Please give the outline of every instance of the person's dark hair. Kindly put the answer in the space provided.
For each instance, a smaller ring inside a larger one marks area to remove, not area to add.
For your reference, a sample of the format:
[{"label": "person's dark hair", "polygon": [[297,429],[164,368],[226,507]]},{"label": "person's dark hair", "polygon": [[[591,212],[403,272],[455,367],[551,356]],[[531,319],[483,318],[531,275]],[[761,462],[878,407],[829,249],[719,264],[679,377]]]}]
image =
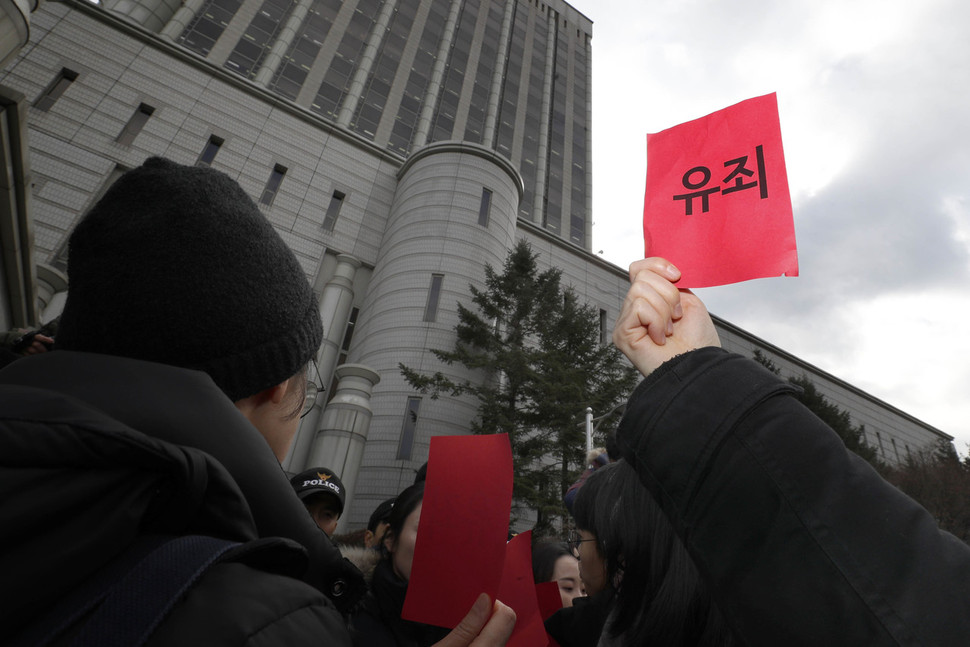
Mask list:
[{"label": "person's dark hair", "polygon": [[382,523],[387,521],[395,503],[397,497],[386,500],[380,503],[374,510],[370,516],[368,522],[366,529],[373,533],[377,531],[378,526]]},{"label": "person's dark hair", "polygon": [[535,584],[552,581],[556,562],[563,556],[574,556],[567,544],[559,540],[548,538],[543,538],[535,542],[532,551],[532,565]]},{"label": "person's dark hair", "polygon": [[616,461],[620,459],[620,453],[616,438],[615,431],[614,431],[607,434],[604,446],[611,461]]},{"label": "person's dark hair", "polygon": [[426,481],[427,467],[428,465],[427,460],[417,471],[415,476],[414,483],[418,483]]},{"label": "person's dark hair", "polygon": [[[393,507],[387,520],[389,525],[384,535],[385,540],[390,538],[392,542],[396,542],[403,528],[406,519],[423,500],[424,490],[424,481],[412,485],[401,492],[396,499]],[[381,550],[388,555],[385,545],[382,541]]]},{"label": "person's dark hair", "polygon": [[604,628],[624,645],[656,644],[682,646],[728,646],[734,644],[733,636],[713,602],[708,588],[673,528],[658,506],[640,482],[633,468],[623,460],[603,467],[591,474],[576,496],[573,512],[577,526],[595,535],[597,549],[605,562],[608,581],[617,592],[613,620]]}]

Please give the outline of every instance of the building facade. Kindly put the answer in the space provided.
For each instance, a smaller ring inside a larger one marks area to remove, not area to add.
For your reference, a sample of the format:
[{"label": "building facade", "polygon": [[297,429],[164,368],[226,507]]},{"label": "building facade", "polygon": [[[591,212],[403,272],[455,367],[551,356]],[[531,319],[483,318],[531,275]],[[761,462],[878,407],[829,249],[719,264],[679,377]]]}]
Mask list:
[{"label": "building facade", "polygon": [[[40,322],[57,316],[67,287],[67,238],[75,223],[121,173],[158,154],[186,164],[206,164],[230,174],[247,190],[294,251],[318,295],[325,336],[314,369],[327,390],[304,421],[284,467],[293,471],[323,465],[337,471],[350,493],[340,532],[361,527],[374,507],[412,481],[434,435],[467,433],[478,404],[468,397],[429,399],[411,389],[400,374],[399,364],[460,379],[482,377],[440,364],[428,350],[453,346],[458,302],[471,303],[470,286],[484,287],[483,265],[498,267],[518,239],[529,241],[544,267],[557,267],[582,300],[599,309],[606,341],[627,290],[626,272],[591,253],[590,20],[560,0],[108,0],[102,5],[70,0],[46,4],[33,14],[31,40],[0,74],[0,84],[24,97],[29,148],[30,209]],[[748,354],[759,348],[791,374],[807,373],[876,440],[897,443],[901,456],[950,437],[722,321],[717,321],[725,347]]]}]

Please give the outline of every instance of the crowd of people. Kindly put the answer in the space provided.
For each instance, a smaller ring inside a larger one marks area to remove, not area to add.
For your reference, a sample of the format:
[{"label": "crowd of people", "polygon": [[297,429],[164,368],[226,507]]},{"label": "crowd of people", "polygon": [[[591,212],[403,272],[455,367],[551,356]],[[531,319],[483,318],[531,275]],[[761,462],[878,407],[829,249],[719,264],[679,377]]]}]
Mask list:
[{"label": "crowd of people", "polygon": [[[0,565],[8,594],[2,609],[6,645],[114,644],[311,645],[490,647],[506,644],[517,620],[511,608],[483,593],[456,627],[435,627],[402,619],[425,489],[422,478],[375,509],[357,546],[332,540],[348,496],[338,474],[323,466],[288,475],[281,468],[306,401],[306,369],[323,338],[316,300],[294,255],[238,183],[218,171],[153,158],[122,176],[75,228],[69,243],[70,292],[53,337],[16,331],[17,354],[0,373]],[[533,546],[534,583],[556,582],[562,607],[544,621],[549,637],[561,646],[962,645],[970,643],[970,548],[938,528],[931,516],[846,450],[837,436],[792,397],[791,386],[756,363],[721,349],[712,320],[695,295],[677,288],[678,269],[656,257],[631,265],[631,286],[615,329],[614,342],[646,378],[632,395],[610,451],[598,452],[568,499],[576,531],[570,538],[539,538]]]}]

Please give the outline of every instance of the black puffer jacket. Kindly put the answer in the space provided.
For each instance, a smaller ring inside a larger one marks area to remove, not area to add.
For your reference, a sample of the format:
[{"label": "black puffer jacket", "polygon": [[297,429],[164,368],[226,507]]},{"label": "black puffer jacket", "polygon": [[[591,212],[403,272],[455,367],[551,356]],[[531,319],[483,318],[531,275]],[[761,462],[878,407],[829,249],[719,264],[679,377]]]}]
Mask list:
[{"label": "black puffer jacket", "polygon": [[429,625],[403,620],[401,615],[407,590],[407,582],[396,575],[387,557],[377,562],[368,592],[359,608],[354,613],[351,620],[351,631],[355,647],[429,647],[446,636],[450,630]]},{"label": "black puffer jacket", "polygon": [[674,357],[635,390],[617,434],[621,451],[670,518],[704,576],[710,581],[719,607],[743,644],[757,646],[921,645],[938,647],[970,645],[970,547],[940,529],[926,511],[884,480],[864,461],[846,450],[838,436],[793,397],[793,387],[749,359],[712,347]]},{"label": "black puffer jacket", "polygon": [[275,645],[348,645],[350,641],[342,616],[319,590],[297,579],[316,563],[315,582],[322,585],[358,571],[340,559],[334,547],[309,519],[264,440],[204,374],[162,365],[91,354],[57,351],[15,362],[0,373],[0,570],[4,577],[3,628],[8,637],[29,626],[63,596],[124,552],[142,534],[184,535],[200,534],[241,542],[273,537],[278,539],[245,544],[214,566],[172,611],[148,644]]}]

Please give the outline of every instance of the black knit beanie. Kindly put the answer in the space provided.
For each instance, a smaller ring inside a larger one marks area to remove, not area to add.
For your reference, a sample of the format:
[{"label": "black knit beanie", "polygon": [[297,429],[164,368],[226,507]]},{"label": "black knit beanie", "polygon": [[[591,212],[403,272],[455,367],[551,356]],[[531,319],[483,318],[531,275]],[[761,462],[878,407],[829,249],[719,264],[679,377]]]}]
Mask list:
[{"label": "black knit beanie", "polygon": [[78,224],[69,241],[69,289],[56,340],[56,349],[84,351],[134,358],[205,371],[233,402],[293,377],[308,361],[321,344],[322,328],[315,298],[298,260],[242,188],[226,174],[204,167],[183,166],[155,156],[122,176]]}]

